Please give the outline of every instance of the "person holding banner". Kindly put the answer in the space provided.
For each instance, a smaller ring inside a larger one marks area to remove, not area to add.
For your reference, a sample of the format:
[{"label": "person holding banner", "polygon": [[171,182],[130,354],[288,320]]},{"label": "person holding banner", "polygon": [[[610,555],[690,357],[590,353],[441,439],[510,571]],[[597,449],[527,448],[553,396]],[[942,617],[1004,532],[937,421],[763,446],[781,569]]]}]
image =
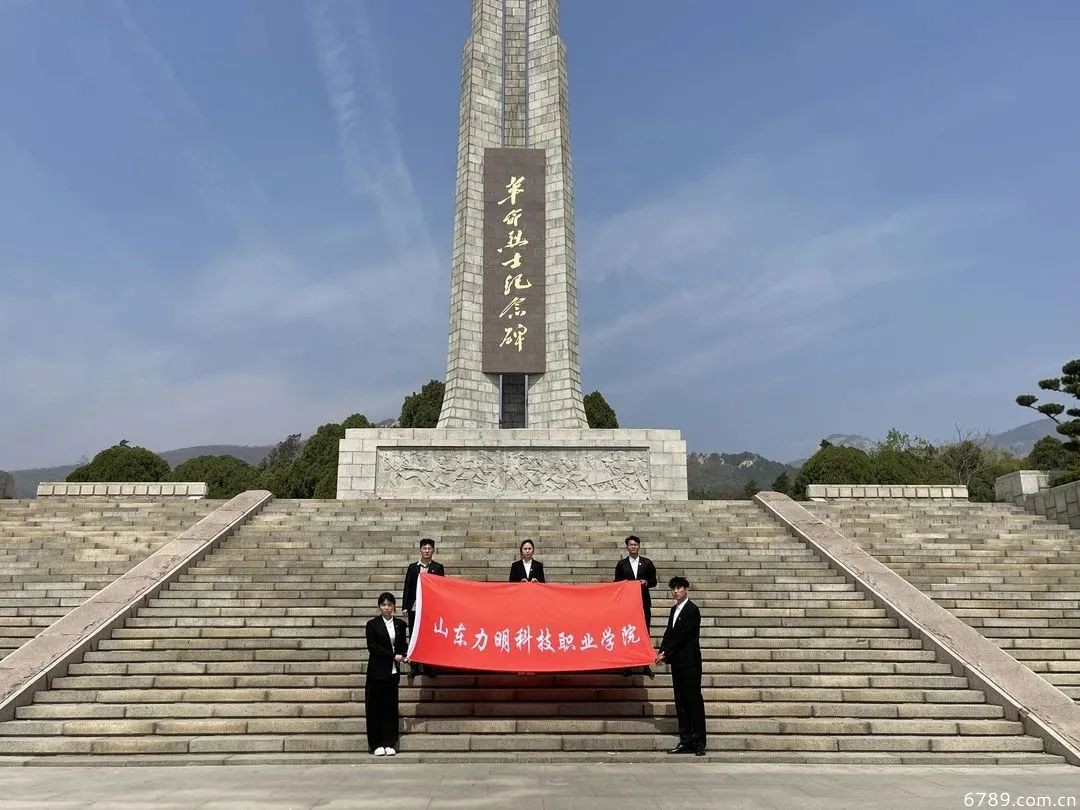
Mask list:
[{"label": "person holding banner", "polygon": [[[615,567],[614,582],[633,580],[639,581],[641,588],[641,594],[646,630],[651,626],[651,597],[649,589],[656,587],[657,583],[657,574],[655,566],[652,561],[639,555],[640,545],[640,539],[634,535],[630,535],[623,541],[629,556],[620,560]],[[641,673],[653,678],[653,673],[650,667],[646,666],[641,669]],[[623,675],[632,675],[634,670],[625,670]]]},{"label": "person holding banner", "polygon": [[[420,541],[419,548],[419,560],[411,563],[407,569],[403,585],[401,612],[408,616],[409,631],[410,635],[416,631],[416,610],[417,582],[421,571],[438,576],[445,576],[445,570],[443,565],[433,559],[435,541],[429,538],[425,538]],[[434,669],[416,663],[410,667],[410,677],[417,674],[435,677],[436,673]]]},{"label": "person holding banner", "polygon": [[534,545],[531,540],[525,539],[519,546],[521,558],[513,563],[510,569],[509,582],[519,582],[523,581],[545,583],[545,578],[543,564],[537,560],[533,559]]},{"label": "person holding banner", "polygon": [[369,655],[365,684],[366,727],[369,752],[377,756],[395,756],[398,742],[398,695],[400,679],[400,667],[407,653],[406,625],[404,621],[394,616],[396,600],[390,592],[383,592],[378,599],[380,614],[366,623],[366,642]]},{"label": "person holding banner", "polygon": [[669,583],[675,603],[670,612],[667,626],[656,659],[656,664],[668,663],[670,667],[679,732],[679,743],[668,754],[693,754],[704,757],[706,751],[706,721],[702,690],[702,656],[700,646],[700,632],[701,616],[697,605],[688,599],[689,582],[685,577],[677,576],[670,579]]}]

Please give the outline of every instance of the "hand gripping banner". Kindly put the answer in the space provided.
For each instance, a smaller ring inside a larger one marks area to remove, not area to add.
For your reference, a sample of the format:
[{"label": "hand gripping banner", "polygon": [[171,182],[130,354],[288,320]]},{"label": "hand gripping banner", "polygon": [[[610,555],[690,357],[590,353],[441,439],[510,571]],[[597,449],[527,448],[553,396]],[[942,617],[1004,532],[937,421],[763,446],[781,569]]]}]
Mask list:
[{"label": "hand gripping banner", "polygon": [[655,655],[644,619],[640,584],[634,581],[589,585],[570,585],[530,583],[487,583],[420,574],[417,592],[417,630],[412,634],[408,654],[410,660],[425,664],[472,670],[520,672],[567,672],[639,667],[653,663]]}]

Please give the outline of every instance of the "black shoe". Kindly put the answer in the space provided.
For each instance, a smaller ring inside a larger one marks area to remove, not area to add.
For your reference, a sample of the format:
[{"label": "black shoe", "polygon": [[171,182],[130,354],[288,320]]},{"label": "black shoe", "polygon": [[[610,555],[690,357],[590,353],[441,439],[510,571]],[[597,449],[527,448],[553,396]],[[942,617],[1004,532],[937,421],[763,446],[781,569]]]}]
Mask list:
[{"label": "black shoe", "polygon": [[693,749],[686,745],[680,743],[680,744],[673,748],[667,751],[668,754],[676,754],[681,755],[694,753],[694,749]]},{"label": "black shoe", "polygon": [[702,747],[698,748],[694,751],[695,756],[701,757],[706,755],[706,749]]},{"label": "black shoe", "polygon": [[624,677],[629,677],[635,674],[634,670],[629,668],[622,670],[621,675]]},{"label": "black shoe", "polygon": [[642,669],[641,674],[646,676],[650,678],[655,678],[652,668],[647,666]]}]

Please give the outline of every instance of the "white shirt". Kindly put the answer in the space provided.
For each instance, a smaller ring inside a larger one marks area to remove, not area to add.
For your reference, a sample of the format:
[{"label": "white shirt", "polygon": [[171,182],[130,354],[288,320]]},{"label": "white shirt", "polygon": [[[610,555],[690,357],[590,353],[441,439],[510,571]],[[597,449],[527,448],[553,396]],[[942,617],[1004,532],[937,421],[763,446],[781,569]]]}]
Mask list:
[{"label": "white shirt", "polygon": [[527,580],[531,579],[531,560],[528,561],[522,560],[524,567],[526,581]]},{"label": "white shirt", "polygon": [[638,575],[638,569],[640,562],[640,557],[629,557],[630,564],[634,578],[636,579]]},{"label": "white shirt", "polygon": [[[395,630],[394,622],[393,618],[389,619],[383,618],[391,643],[391,649],[393,649],[396,635]],[[398,671],[396,665],[396,660],[392,664],[392,669],[391,674],[397,674]]]},{"label": "white shirt", "polygon": [[674,626],[677,621],[682,610],[689,600],[689,597],[680,603],[676,606],[675,611],[672,618],[672,626]]}]

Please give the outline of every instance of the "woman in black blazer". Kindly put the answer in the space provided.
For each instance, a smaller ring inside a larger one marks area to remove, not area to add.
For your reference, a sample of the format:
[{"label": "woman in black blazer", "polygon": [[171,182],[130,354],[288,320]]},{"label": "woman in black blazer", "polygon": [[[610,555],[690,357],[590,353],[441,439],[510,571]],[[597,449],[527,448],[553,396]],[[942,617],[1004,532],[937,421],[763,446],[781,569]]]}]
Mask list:
[{"label": "woman in black blazer", "polygon": [[527,539],[518,546],[522,558],[513,563],[510,569],[509,582],[519,582],[524,581],[544,583],[545,579],[543,564],[539,561],[533,559],[534,545],[531,540]]}]

